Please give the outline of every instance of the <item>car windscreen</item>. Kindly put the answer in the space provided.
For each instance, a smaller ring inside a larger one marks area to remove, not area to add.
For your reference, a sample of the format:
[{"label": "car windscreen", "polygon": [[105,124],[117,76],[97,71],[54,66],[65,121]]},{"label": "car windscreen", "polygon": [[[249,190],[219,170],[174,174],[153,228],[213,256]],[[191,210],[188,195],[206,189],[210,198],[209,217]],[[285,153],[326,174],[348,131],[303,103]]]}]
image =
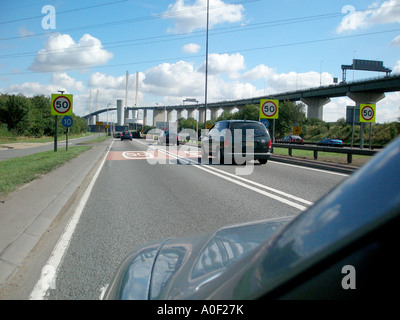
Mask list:
[{"label": "car windscreen", "polygon": [[242,130],[242,135],[245,136],[246,134],[246,130],[254,130],[254,136],[258,137],[259,136],[268,136],[268,132],[265,127],[261,124],[259,123],[239,122],[235,123],[231,123],[231,129],[235,130],[240,129],[238,130]]}]

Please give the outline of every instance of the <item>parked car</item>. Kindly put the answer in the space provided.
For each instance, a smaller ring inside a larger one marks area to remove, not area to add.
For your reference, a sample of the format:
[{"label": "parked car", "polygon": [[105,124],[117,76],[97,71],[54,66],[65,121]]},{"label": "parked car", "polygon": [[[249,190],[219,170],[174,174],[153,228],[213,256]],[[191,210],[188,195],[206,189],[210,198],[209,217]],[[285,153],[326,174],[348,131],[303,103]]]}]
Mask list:
[{"label": "parked car", "polygon": [[162,144],[168,145],[169,144],[174,144],[179,145],[179,136],[175,133],[173,133],[168,130],[163,130],[158,137],[157,142],[157,144],[161,145]]},{"label": "parked car", "polygon": [[[248,120],[223,120],[215,123],[210,129],[209,133],[201,139],[201,153],[203,160],[207,159],[211,155],[216,157],[216,162],[221,164],[226,163],[238,162],[239,157],[257,160],[262,164],[266,164],[271,155],[271,139],[268,131],[261,122]],[[239,130],[240,141],[235,143],[235,130]],[[246,137],[246,133],[251,136]],[[239,150],[236,149],[239,145]],[[249,148],[251,151],[249,154]]]},{"label": "parked car", "polygon": [[328,146],[343,147],[343,141],[338,139],[324,138],[318,142],[317,145],[318,146]]},{"label": "parked car", "polygon": [[398,232],[400,225],[400,139],[398,138],[367,163],[304,212],[295,217],[286,217],[224,228],[214,233],[178,239],[168,239],[144,246],[126,259],[112,280],[104,295],[104,299],[189,299],[243,300],[256,299],[354,299],[393,300],[393,288],[398,288],[400,284],[399,264],[396,259],[398,248]]},{"label": "parked car", "polygon": [[287,135],[289,136],[285,136],[280,142],[287,143],[293,143],[304,144],[304,141],[300,136],[296,135]]},{"label": "parked car", "polygon": [[121,133],[121,141],[125,139],[128,139],[132,141],[132,133],[129,131],[125,131]]}]

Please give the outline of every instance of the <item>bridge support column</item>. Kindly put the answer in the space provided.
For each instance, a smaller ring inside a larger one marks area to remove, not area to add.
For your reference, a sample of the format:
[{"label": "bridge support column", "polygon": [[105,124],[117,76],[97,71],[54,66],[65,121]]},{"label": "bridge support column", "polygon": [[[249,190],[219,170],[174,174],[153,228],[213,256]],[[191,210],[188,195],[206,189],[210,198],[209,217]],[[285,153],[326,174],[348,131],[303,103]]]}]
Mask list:
[{"label": "bridge support column", "polygon": [[172,120],[173,112],[176,110],[171,110],[168,112],[167,110],[167,122],[171,122]]},{"label": "bridge support column", "polygon": [[[375,104],[379,101],[383,99],[386,95],[382,92],[348,92],[346,95],[356,103],[356,106],[360,107],[360,104]],[[363,131],[365,124],[364,122],[361,122],[360,135],[360,149],[363,149]]]},{"label": "bridge support column", "polygon": [[143,109],[143,126],[146,126],[147,125],[148,117],[148,109]]},{"label": "bridge support column", "polygon": [[165,109],[160,109],[162,110],[157,109],[153,109],[153,126],[156,126],[157,122],[165,122]]},{"label": "bridge support column", "polygon": [[204,108],[199,108],[199,120],[198,120],[200,123],[204,123],[205,119],[205,117],[206,113]]},{"label": "bridge support column", "polygon": [[194,119],[197,119],[197,113],[198,115],[197,110],[198,109],[191,109],[188,115],[190,115],[188,116]]},{"label": "bridge support column", "polygon": [[126,108],[125,107],[124,114],[124,123],[126,123],[126,119],[129,119],[129,110]]},{"label": "bridge support column", "polygon": [[232,113],[232,111],[236,108],[234,107],[222,107],[222,109],[223,111],[228,113]]},{"label": "bridge support column", "polygon": [[383,92],[349,92],[348,91],[347,96],[354,101],[357,105],[362,104],[369,104],[367,103],[374,104],[381,100],[386,96]]},{"label": "bridge support column", "polygon": [[216,120],[218,117],[219,108],[212,108],[211,111],[211,118],[212,120]]},{"label": "bridge support column", "polygon": [[323,106],[328,103],[330,102],[330,98],[313,98],[309,97],[311,98],[301,98],[301,101],[304,103],[308,106],[307,113],[307,118],[314,118],[322,120],[323,118]]},{"label": "bridge support column", "polygon": [[124,120],[123,100],[117,100],[117,125],[119,126],[123,125],[125,121]]},{"label": "bridge support column", "polygon": [[177,109],[177,119],[182,118],[184,118],[184,115],[185,109],[181,109],[178,111]]}]

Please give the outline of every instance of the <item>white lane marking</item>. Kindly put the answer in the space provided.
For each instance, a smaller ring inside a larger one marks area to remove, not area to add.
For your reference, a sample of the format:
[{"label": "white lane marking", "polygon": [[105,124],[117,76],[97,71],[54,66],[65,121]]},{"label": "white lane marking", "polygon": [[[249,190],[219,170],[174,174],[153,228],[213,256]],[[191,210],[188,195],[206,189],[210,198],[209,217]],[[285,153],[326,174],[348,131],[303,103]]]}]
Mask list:
[{"label": "white lane marking", "polygon": [[237,176],[231,173],[227,172],[208,166],[207,169],[210,169],[235,178],[254,185],[260,188],[262,188],[281,195],[284,196],[288,197],[292,199],[303,203],[308,205],[312,205],[314,203],[299,197],[292,195],[274,188],[266,186],[251,180],[246,179],[240,176]]},{"label": "white lane marking", "polygon": [[193,165],[197,168],[208,172],[226,180],[234,183],[261,194],[263,195],[279,201],[288,205],[296,208],[302,211],[306,210],[308,208],[306,207],[291,201],[267,192],[251,186],[240,181],[238,181],[223,175],[219,173],[210,171],[207,167],[207,169],[203,166],[197,165]]},{"label": "white lane marking", "polygon": [[284,163],[272,160],[270,160],[272,163],[280,165],[290,166],[292,167],[304,169],[314,171],[335,175],[347,177],[350,175],[348,174],[340,173],[336,172],[319,169],[302,166],[292,164]]},{"label": "white lane marking", "polygon": [[58,269],[68,248],[74,232],[84,208],[107,157],[108,154],[114,141],[113,139],[107,152],[80,201],[75,211],[53,251],[46,264],[42,269],[42,273],[32,292],[29,297],[29,300],[41,300],[45,299],[49,289],[54,288]]},{"label": "white lane marking", "polygon": [[[273,188],[268,187],[257,183],[229,173],[207,166],[195,164],[193,166],[197,168],[205,171],[219,177],[251,190],[276,200],[303,211],[308,208],[304,206],[278,196],[259,189],[237,180],[234,180],[239,179],[248,183],[252,183],[258,186],[274,192],[297,200],[310,205],[314,203],[308,201]],[[176,159],[184,157],[172,154],[165,150],[159,149],[160,151],[176,158]],[[235,179],[229,177],[224,175],[232,175]],[[212,172],[211,168],[214,170],[220,172]],[[190,159],[184,159],[190,161]]]}]

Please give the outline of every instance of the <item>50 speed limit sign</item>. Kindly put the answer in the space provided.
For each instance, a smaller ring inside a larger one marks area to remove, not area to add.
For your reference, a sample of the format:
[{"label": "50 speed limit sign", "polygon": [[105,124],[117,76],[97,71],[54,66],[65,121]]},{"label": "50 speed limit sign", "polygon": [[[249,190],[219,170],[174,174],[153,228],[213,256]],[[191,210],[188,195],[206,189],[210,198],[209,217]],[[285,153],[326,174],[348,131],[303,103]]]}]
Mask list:
[{"label": "50 speed limit sign", "polygon": [[264,99],[260,99],[260,119],[278,119],[279,113],[279,100]]},{"label": "50 speed limit sign", "polygon": [[375,122],[375,105],[373,104],[360,104],[360,122]]},{"label": "50 speed limit sign", "polygon": [[51,115],[72,115],[73,103],[73,95],[71,94],[52,94],[51,97]]}]

